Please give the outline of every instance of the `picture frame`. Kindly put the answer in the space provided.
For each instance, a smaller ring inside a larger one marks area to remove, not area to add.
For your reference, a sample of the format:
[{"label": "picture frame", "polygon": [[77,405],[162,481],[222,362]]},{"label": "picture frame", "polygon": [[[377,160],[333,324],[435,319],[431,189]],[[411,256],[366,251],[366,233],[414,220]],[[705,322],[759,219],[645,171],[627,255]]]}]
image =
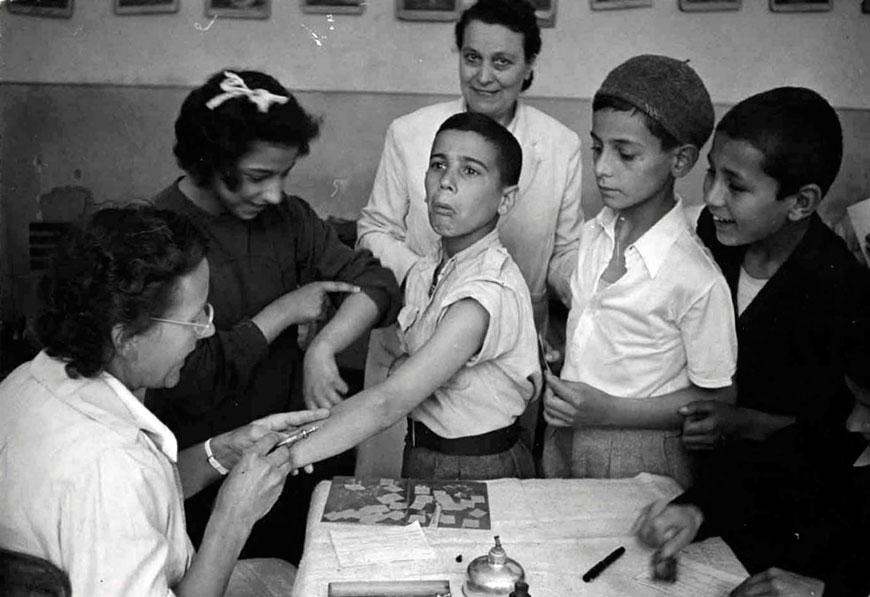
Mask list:
[{"label": "picture frame", "polygon": [[590,6],[591,10],[606,10],[621,9],[645,7],[652,7],[652,0],[590,0]]},{"label": "picture frame", "polygon": [[460,0],[396,0],[396,17],[401,20],[420,21],[453,21],[458,20],[462,8]]},{"label": "picture frame", "polygon": [[7,9],[10,13],[61,18],[71,18],[73,11],[73,0],[6,0]]},{"label": "picture frame", "polygon": [[769,0],[769,7],[772,12],[817,12],[830,11],[832,8],[832,0]]},{"label": "picture frame", "polygon": [[366,4],[365,0],[300,0],[302,13],[329,14],[363,14]]},{"label": "picture frame", "polygon": [[153,14],[162,13],[176,13],[179,9],[180,0],[114,0],[114,13],[120,15]]},{"label": "picture frame", "polygon": [[536,16],[539,27],[544,28],[550,28],[555,27],[557,10],[557,0],[530,0],[531,4],[535,7]]},{"label": "picture frame", "polygon": [[206,17],[261,19],[269,19],[271,10],[271,0],[206,0]]},{"label": "picture frame", "polygon": [[742,4],[741,0],[679,0],[679,7],[681,11],[688,12],[704,12],[727,11],[735,11],[740,10]]}]

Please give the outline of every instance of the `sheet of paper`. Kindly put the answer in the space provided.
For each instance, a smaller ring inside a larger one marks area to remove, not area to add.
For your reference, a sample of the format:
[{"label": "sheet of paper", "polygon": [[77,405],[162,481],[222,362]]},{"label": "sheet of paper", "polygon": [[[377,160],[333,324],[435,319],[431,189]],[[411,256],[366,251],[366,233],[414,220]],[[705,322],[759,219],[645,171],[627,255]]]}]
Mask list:
[{"label": "sheet of paper", "polygon": [[412,560],[435,560],[435,552],[429,544],[418,521],[406,526],[394,526],[379,528],[377,533],[372,533],[370,529],[350,526],[331,529],[329,534],[341,568]]},{"label": "sheet of paper", "polygon": [[706,565],[718,569],[741,570],[742,567],[731,550],[721,537],[712,537],[700,542],[692,543],[684,548],[681,552],[688,560]]},{"label": "sheet of paper", "polygon": [[678,561],[677,581],[673,583],[664,583],[652,580],[652,573],[651,568],[634,578],[640,584],[652,587],[672,597],[697,597],[697,595],[708,595],[718,597],[727,597],[730,592],[745,579],[744,578],[692,560],[683,556]]},{"label": "sheet of paper", "polygon": [[847,208],[847,212],[865,259],[868,264],[870,264],[870,249],[868,249],[868,242],[867,238],[870,233],[870,198],[869,198],[852,205]]},{"label": "sheet of paper", "polygon": [[597,480],[589,479],[584,485],[582,493],[578,493],[575,487],[570,480],[549,480],[547,484],[525,488],[525,496],[535,511],[537,519],[557,521],[629,517],[633,519],[644,506],[659,499],[670,499],[680,493],[680,488],[672,480],[652,475],[641,474],[633,478]]}]

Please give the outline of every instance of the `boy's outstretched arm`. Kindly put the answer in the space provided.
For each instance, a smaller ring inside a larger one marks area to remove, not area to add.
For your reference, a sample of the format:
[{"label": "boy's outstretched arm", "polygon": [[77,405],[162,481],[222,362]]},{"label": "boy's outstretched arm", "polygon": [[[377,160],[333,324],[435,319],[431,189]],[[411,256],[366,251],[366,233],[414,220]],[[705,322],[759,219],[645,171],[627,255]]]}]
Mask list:
[{"label": "boy's outstretched arm", "polygon": [[343,452],[398,421],[445,383],[481,349],[489,326],[489,315],[481,305],[472,299],[463,299],[451,305],[439,323],[435,333],[421,349],[411,356],[382,383],[367,389],[336,405],[331,411],[330,417],[320,423],[320,429],[303,441],[297,443],[291,448],[293,468],[298,468]]},{"label": "boy's outstretched arm", "polygon": [[545,373],[547,388],[544,395],[545,417],[547,422],[555,426],[585,427],[590,426],[654,429],[679,429],[684,422],[679,410],[692,402],[702,400],[733,404],[735,397],[733,386],[713,389],[702,388],[693,384],[688,388],[649,398],[629,398],[611,395],[584,383],[562,380],[551,374]]}]

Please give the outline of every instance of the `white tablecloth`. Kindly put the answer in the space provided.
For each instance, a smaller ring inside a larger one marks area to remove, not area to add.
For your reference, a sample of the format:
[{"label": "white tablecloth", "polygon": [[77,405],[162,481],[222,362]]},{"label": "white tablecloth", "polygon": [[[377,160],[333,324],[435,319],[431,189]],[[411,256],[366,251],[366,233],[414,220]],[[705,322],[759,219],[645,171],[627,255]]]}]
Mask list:
[{"label": "white tablecloth", "polygon": [[[350,526],[346,523],[320,522],[331,483],[326,481],[319,484],[313,495],[307,527],[305,548],[293,592],[293,597],[327,597],[328,582],[361,580],[450,579],[452,596],[461,597],[467,566],[474,558],[486,554],[498,534],[508,555],[524,567],[531,594],[536,597],[615,596],[664,596],[660,590],[640,583],[636,579],[649,570],[651,552],[630,536],[630,527],[640,509],[651,501],[672,498],[680,492],[679,486],[669,478],[645,474],[629,479],[526,480],[506,479],[487,482],[492,530],[446,529],[423,529],[437,556],[435,561],[421,562],[398,561],[394,563],[340,568],[330,537],[330,530]],[[690,546],[684,558],[731,574],[745,576],[745,571],[728,547],[718,538]],[[627,553],[591,584],[580,580],[583,573],[621,544]],[[699,592],[697,597],[720,597],[728,592],[712,590]],[[373,525],[361,528],[370,529],[373,540],[384,527]],[[350,525],[358,529],[363,525]]]}]

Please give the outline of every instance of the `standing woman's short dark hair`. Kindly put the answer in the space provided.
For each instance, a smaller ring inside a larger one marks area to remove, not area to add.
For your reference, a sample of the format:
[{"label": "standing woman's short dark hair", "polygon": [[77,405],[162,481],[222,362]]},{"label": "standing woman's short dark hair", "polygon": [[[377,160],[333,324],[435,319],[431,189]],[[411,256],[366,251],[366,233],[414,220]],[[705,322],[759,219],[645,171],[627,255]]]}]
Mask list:
[{"label": "standing woman's short dark hair", "polygon": [[[465,29],[471,21],[477,21],[494,25],[500,25],[523,35],[523,46],[526,63],[534,60],[541,50],[542,44],[541,31],[536,19],[534,7],[526,0],[480,0],[463,12],[454,29],[456,48],[461,50],[463,46]],[[533,79],[533,73],[523,82],[522,91],[526,90],[531,86]]]},{"label": "standing woman's short dark hair", "polygon": [[61,242],[40,287],[41,309],[36,321],[36,333],[47,354],[66,362],[67,373],[72,377],[92,377],[100,373],[113,356],[112,329],[119,323],[128,335],[140,334],[153,325],[151,317],[164,315],[171,306],[178,278],[194,270],[202,261],[207,250],[207,241],[185,216],[146,205],[102,209],[74,226]]},{"label": "standing woman's short dark hair", "polygon": [[259,141],[298,148],[300,158],[308,154],[311,141],[319,135],[320,120],[307,112],[287,89],[271,76],[258,71],[224,70],[209,77],[205,84],[191,92],[185,100],[175,124],[176,141],[174,151],[179,166],[188,173],[197,186],[208,186],[217,174],[231,191],[238,187],[237,162]]}]

